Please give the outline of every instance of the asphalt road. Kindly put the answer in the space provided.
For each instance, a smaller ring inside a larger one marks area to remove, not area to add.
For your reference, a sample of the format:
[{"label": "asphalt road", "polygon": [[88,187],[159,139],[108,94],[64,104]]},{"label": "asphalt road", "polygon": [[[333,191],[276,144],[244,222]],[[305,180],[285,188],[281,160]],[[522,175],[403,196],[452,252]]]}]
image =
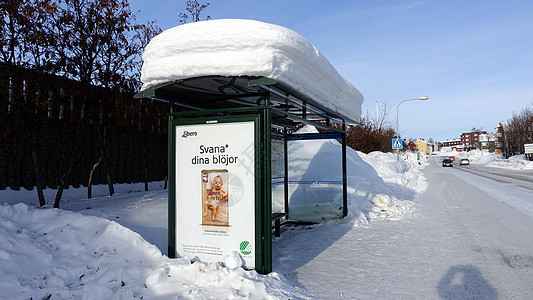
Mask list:
[{"label": "asphalt road", "polygon": [[[452,169],[447,167],[449,173],[460,178],[481,189],[486,193],[498,200],[504,202],[532,218],[533,220],[533,170],[522,170],[506,169],[473,164],[467,165],[460,165],[457,161]],[[440,165],[440,158],[434,158],[430,161],[433,166]]]},{"label": "asphalt road", "polygon": [[497,182],[507,184],[514,185],[519,188],[525,189],[533,192],[533,170],[517,170],[505,169],[473,164],[467,165],[462,165],[456,164],[458,170],[466,172],[479,176],[490,179]]}]

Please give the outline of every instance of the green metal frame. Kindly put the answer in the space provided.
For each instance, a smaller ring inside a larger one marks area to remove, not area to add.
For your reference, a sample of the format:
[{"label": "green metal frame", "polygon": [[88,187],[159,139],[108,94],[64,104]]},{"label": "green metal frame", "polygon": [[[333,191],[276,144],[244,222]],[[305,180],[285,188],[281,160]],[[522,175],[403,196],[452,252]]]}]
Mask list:
[{"label": "green metal frame", "polygon": [[260,107],[190,111],[169,114],[169,148],[168,159],[169,163],[168,174],[169,181],[168,214],[168,254],[169,258],[175,258],[176,250],[176,201],[175,197],[176,191],[175,181],[176,163],[175,159],[176,143],[175,126],[182,125],[204,124],[208,122],[215,121],[223,123],[254,121],[255,171],[255,224],[255,270],[261,274],[269,274],[272,270],[272,258],[271,203],[271,167],[270,163],[271,148],[270,143],[271,113],[267,106]]}]

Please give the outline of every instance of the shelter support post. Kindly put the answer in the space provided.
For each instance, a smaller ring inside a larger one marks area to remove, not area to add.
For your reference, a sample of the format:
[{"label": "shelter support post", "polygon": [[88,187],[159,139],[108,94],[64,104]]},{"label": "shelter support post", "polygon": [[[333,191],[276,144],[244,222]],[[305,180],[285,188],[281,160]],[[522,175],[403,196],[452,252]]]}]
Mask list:
[{"label": "shelter support post", "polygon": [[[260,123],[262,134],[260,134],[262,147],[261,152],[261,176],[263,181],[260,186],[263,188],[262,195],[263,201],[261,201],[263,205],[260,209],[262,230],[261,238],[262,248],[264,252],[262,256],[263,260],[261,269],[257,271],[261,274],[269,274],[272,270],[272,223],[271,219],[272,215],[272,202],[271,155],[271,109],[263,109],[261,115],[261,121]],[[267,98],[267,103],[269,102]]]},{"label": "shelter support post", "polygon": [[289,171],[288,162],[288,141],[287,136],[288,136],[286,127],[284,127],[284,206],[286,215],[286,219],[289,219],[289,178],[288,169]]},{"label": "shelter support post", "polygon": [[342,126],[342,167],[343,189],[343,217],[346,217],[348,213],[347,202],[347,164],[346,143],[346,125],[344,120],[343,119]]},{"label": "shelter support post", "polygon": [[[173,171],[173,166],[175,166],[175,159],[173,154],[171,150],[173,146],[173,126],[172,122],[174,117],[169,113],[168,120],[168,136],[169,146],[167,156],[168,154],[168,164],[167,177],[169,182],[168,193],[169,197],[168,198],[168,244],[167,254],[169,258],[176,258],[176,227],[175,229],[176,221],[176,217],[174,213],[176,208],[176,204],[174,200],[169,196],[175,194],[175,187],[174,183],[175,175]],[[173,109],[173,103],[171,103],[170,109],[171,113]]]}]

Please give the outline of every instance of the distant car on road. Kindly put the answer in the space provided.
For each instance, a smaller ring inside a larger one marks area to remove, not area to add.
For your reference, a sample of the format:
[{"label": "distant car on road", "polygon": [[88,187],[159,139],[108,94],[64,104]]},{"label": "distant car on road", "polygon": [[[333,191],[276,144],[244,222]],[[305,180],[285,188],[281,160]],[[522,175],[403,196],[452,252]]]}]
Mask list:
[{"label": "distant car on road", "polygon": [[454,156],[450,156],[449,159],[452,159],[450,160],[455,161],[455,157]]},{"label": "distant car on road", "polygon": [[453,161],[451,159],[447,158],[443,159],[442,163],[442,167],[453,167]]},{"label": "distant car on road", "polygon": [[462,160],[461,158],[460,165],[469,165],[470,163],[469,159],[463,158]]}]

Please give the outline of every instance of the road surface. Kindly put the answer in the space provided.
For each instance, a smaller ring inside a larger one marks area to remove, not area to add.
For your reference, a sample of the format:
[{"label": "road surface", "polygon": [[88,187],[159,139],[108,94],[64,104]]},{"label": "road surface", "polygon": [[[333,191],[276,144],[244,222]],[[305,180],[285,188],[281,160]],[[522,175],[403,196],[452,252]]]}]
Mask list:
[{"label": "road surface", "polygon": [[525,214],[533,218],[533,170],[517,170],[489,167],[482,165],[471,164],[466,166],[456,165],[454,171],[460,171],[453,174],[477,186],[483,188],[485,192],[497,199],[504,202],[521,211]]},{"label": "road surface", "polygon": [[[339,226],[321,226],[312,230],[295,233],[292,237],[279,241],[274,247],[274,268],[295,285],[303,287],[318,299],[533,299],[533,208],[533,193],[527,172],[501,172],[495,175],[474,166],[446,168],[441,167],[440,160],[435,158],[423,171],[428,181],[428,189],[414,199],[416,210],[415,215],[399,221],[383,220],[373,222],[367,227],[352,227],[342,224],[345,228],[339,231]],[[318,236],[327,238],[316,241],[316,250],[298,249],[298,243]],[[283,264],[283,260],[292,260],[290,264]]]}]

